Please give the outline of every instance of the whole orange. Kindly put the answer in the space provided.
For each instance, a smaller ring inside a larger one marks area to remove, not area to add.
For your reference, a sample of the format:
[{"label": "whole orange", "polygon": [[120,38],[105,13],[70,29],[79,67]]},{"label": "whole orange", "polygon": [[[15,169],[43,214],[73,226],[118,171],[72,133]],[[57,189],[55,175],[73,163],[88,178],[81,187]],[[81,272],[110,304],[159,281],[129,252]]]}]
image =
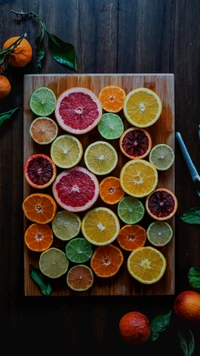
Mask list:
[{"label": "whole orange", "polygon": [[194,291],[187,290],[182,292],[176,297],[176,298],[174,302],[173,308],[175,315],[186,321],[193,322],[200,322],[200,294]]},{"label": "whole orange", "polygon": [[[32,58],[32,48],[29,42],[24,38],[23,38],[19,44],[9,56],[8,62],[11,66],[18,67],[23,67],[29,63]],[[19,37],[20,36],[15,36],[10,38],[4,43],[3,47],[3,51],[4,50],[14,43]]]},{"label": "whole orange", "polygon": [[136,311],[132,311],[125,314],[120,320],[119,324],[119,328],[120,334],[124,340],[125,341],[130,344],[142,344],[146,342],[149,338],[151,333],[150,324],[150,322],[146,315],[140,312]]},{"label": "whole orange", "polygon": [[4,98],[5,97],[9,94],[11,90],[11,86],[10,82],[6,76],[4,75],[0,75],[0,98]]}]

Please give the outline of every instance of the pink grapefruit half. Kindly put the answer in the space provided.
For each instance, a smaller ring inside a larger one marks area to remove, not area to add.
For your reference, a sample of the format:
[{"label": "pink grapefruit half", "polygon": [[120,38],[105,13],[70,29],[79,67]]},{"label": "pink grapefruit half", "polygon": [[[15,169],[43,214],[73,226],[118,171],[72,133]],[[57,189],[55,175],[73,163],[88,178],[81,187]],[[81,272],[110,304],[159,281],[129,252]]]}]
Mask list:
[{"label": "pink grapefruit half", "polygon": [[100,102],[97,96],[89,89],[81,87],[73,87],[63,92],[59,97],[56,104],[55,111],[55,116],[58,123],[61,128],[66,131],[70,133],[77,134],[83,134],[88,132],[93,129],[97,125],[101,118],[102,114],[102,107]]},{"label": "pink grapefruit half", "polygon": [[54,197],[58,204],[58,205],[68,211],[75,212],[79,212],[84,211],[88,209],[93,206],[97,199],[99,195],[99,184],[98,180],[95,175],[83,167],[76,166],[68,170],[61,172],[56,178],[52,187]]}]

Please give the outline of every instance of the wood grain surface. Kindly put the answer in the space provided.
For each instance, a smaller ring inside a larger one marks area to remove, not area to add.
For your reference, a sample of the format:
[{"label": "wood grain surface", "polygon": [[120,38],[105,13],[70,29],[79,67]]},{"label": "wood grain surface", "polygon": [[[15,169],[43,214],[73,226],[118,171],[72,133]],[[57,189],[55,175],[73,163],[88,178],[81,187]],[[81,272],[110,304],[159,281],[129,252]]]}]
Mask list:
[{"label": "wood grain surface", "polygon": [[[93,91],[97,96],[102,88],[107,85],[118,85],[124,89],[127,94],[133,89],[140,87],[146,87],[155,91],[161,99],[163,107],[161,116],[157,122],[147,129],[152,138],[152,145],[154,146],[159,143],[166,143],[175,149],[175,140],[174,129],[175,125],[174,110],[174,78],[173,74],[93,74],[63,75],[56,74],[52,75],[26,75],[24,78],[24,164],[28,157],[35,153],[44,153],[50,156],[50,145],[42,146],[35,143],[30,136],[29,131],[30,124],[35,117],[30,108],[29,103],[31,95],[35,89],[42,87],[47,87],[53,90],[57,98],[66,90],[73,87],[86,87]],[[124,262],[119,272],[113,277],[108,279],[95,277],[94,285],[87,291],[80,293],[72,291],[65,283],[66,275],[56,280],[52,280],[52,296],[69,296],[73,295],[104,296],[159,295],[173,295],[175,292],[175,216],[169,220],[174,232],[171,242],[160,250],[166,258],[167,264],[166,272],[161,280],[155,284],[149,286],[143,285],[132,278],[127,270],[126,262],[128,255],[127,251],[123,251],[124,257]],[[30,277],[30,265],[38,268],[39,253],[34,253],[24,246],[24,281],[25,295],[30,296],[42,295],[39,289]],[[175,192],[175,164],[167,171],[163,172],[159,172],[158,186],[167,188]],[[98,132],[97,127],[86,134],[77,136],[82,144],[84,149],[92,142],[103,139]],[[121,152],[119,148],[119,140],[112,140],[112,144],[118,152],[118,165],[111,174],[119,178],[120,171],[122,167],[128,160]],[[61,241],[54,236],[54,245],[64,251],[66,242]],[[24,198],[34,191],[24,179]],[[140,224],[147,229],[148,225],[154,219],[150,219],[147,213]],[[119,113],[122,118],[126,129],[131,126],[124,117],[123,110]],[[105,206],[99,198],[94,206]],[[106,205],[117,214],[117,205],[112,206]],[[26,230],[30,223],[25,217],[25,222],[24,229]],[[64,130],[60,129],[59,134],[67,133]],[[83,158],[79,165],[85,166]],[[52,195],[51,189],[44,190]],[[98,177],[99,183],[104,177]],[[85,213],[80,214],[81,219]],[[58,169],[58,174],[61,170],[62,169]],[[50,116],[55,119],[54,115]]]}]

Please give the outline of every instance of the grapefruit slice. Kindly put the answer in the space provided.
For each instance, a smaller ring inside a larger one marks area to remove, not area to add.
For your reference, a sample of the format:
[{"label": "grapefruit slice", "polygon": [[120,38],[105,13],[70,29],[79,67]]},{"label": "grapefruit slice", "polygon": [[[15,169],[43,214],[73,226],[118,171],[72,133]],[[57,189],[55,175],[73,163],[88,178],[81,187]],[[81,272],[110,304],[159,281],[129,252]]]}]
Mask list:
[{"label": "grapefruit slice", "polygon": [[57,176],[52,188],[54,197],[58,204],[58,205],[68,211],[77,212],[84,211],[88,209],[93,206],[97,199],[99,195],[99,183],[95,175],[83,167],[76,166],[68,170],[62,172]]},{"label": "grapefruit slice", "polygon": [[90,89],[79,87],[75,87],[67,90],[62,93],[59,97],[56,104],[55,113],[56,118],[59,125],[62,129],[70,133],[77,134],[83,134],[93,129],[99,122],[101,118],[102,114],[102,109],[101,104],[98,98]]}]

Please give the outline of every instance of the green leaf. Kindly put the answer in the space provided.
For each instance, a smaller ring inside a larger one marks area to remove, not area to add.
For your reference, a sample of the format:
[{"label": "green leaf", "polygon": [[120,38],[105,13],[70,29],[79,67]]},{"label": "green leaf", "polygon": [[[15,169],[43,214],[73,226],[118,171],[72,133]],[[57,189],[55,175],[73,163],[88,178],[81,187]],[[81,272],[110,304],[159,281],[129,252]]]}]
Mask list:
[{"label": "green leaf", "polygon": [[192,331],[188,329],[189,330],[178,330],[177,334],[178,334],[180,344],[181,350],[182,348],[183,354],[185,356],[191,356],[193,354],[195,347],[195,342],[194,337]]},{"label": "green leaf", "polygon": [[20,109],[20,107],[17,107],[9,111],[2,113],[0,113],[0,126],[2,125],[5,120],[10,118],[16,111]]},{"label": "green leaf", "polygon": [[184,213],[183,213],[181,217],[182,221],[183,221],[189,224],[200,224],[200,207],[194,207],[189,209]]},{"label": "green leaf", "polygon": [[35,40],[36,48],[37,64],[38,69],[41,70],[43,66],[43,62],[45,55],[44,40],[45,30],[43,26],[40,33],[36,38]]},{"label": "green leaf", "polygon": [[189,270],[188,276],[189,282],[192,287],[197,289],[200,288],[200,268],[198,267],[191,267]]},{"label": "green leaf", "polygon": [[40,289],[41,293],[44,295],[50,295],[52,291],[52,287],[51,286],[48,278],[42,274],[40,270],[39,269],[35,269],[31,264],[30,266],[30,277],[33,279]]},{"label": "green leaf", "polygon": [[152,321],[151,324],[151,337],[152,341],[155,341],[160,335],[160,333],[164,332],[167,328],[170,323],[170,322],[172,311],[170,311],[170,312],[157,315]]},{"label": "green leaf", "polygon": [[48,37],[48,45],[51,56],[59,63],[66,66],[71,69],[75,71],[77,71],[76,54],[75,48],[72,44],[64,42],[56,36],[52,34],[47,31]]}]

